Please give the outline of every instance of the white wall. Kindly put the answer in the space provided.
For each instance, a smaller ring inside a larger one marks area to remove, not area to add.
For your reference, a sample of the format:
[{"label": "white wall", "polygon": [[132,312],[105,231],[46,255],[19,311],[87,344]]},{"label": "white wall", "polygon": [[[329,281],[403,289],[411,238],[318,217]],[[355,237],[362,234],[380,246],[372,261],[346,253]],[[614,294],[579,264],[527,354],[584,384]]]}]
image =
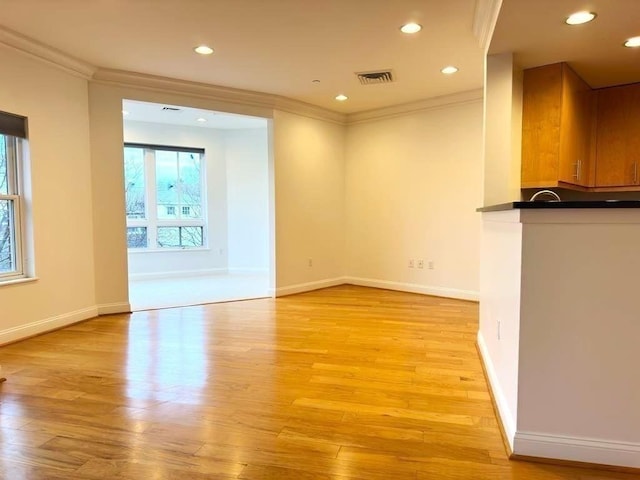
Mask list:
[{"label": "white wall", "polygon": [[210,273],[216,271],[225,271],[227,267],[227,191],[225,149],[225,132],[222,130],[131,121],[124,121],[124,142],[201,148],[205,149],[204,170],[207,184],[206,197],[206,208],[208,219],[207,246],[202,249],[163,252],[159,251],[130,251],[128,255],[129,273],[130,278],[141,278],[173,272],[180,272],[184,274]]},{"label": "white wall", "polygon": [[[522,230],[517,212],[483,213],[480,297],[480,318],[478,342],[508,441],[513,450],[518,416],[518,401],[520,321],[520,279]],[[484,109],[484,145],[483,160],[484,164],[483,205],[491,205],[520,200],[521,131],[522,77],[514,67],[512,53],[499,55],[488,55],[485,62]]]},{"label": "white wall", "polygon": [[225,142],[224,154],[226,162],[228,221],[228,270],[233,271],[268,271],[270,258],[269,215],[269,181],[268,134],[265,120],[265,127],[260,129],[222,130]]},{"label": "white wall", "polygon": [[12,49],[0,45],[0,63],[2,67],[0,78],[0,110],[28,117],[31,186],[27,212],[32,219],[35,256],[35,270],[38,280],[34,282],[0,286],[0,344],[95,315],[93,228],[87,89],[87,81],[35,60]]},{"label": "white wall", "polygon": [[482,235],[480,287],[481,297],[478,343],[505,432],[512,449],[517,426],[518,410],[518,387],[519,369],[521,260],[522,260],[522,226],[519,222],[519,210],[482,213],[483,226]]},{"label": "white wall", "polygon": [[[275,110],[273,125],[273,147],[275,180],[276,244],[276,295],[292,293],[314,287],[328,286],[343,281],[345,260],[344,250],[345,208],[344,152],[345,126]],[[310,258],[313,266],[307,265]]]},{"label": "white wall", "polygon": [[[463,298],[477,299],[479,287],[479,260],[480,216],[475,210],[482,202],[482,101],[455,103],[397,117],[348,126],[346,172],[347,274],[353,283]],[[424,259],[425,269],[408,268],[409,259]],[[427,269],[431,260],[435,269]]]},{"label": "white wall", "polygon": [[491,205],[520,200],[521,168],[522,93],[522,73],[514,67],[512,53],[487,56],[485,61],[484,153],[484,205]]}]

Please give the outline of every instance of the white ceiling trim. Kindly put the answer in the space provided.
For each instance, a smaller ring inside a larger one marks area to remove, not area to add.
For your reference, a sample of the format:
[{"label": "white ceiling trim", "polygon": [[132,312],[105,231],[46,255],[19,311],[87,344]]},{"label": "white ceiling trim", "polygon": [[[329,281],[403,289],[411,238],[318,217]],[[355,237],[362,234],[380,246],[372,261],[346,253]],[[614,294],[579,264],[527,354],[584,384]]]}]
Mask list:
[{"label": "white ceiling trim", "polygon": [[273,110],[274,109],[340,124],[345,124],[345,115],[303,102],[276,95],[208,84],[124,71],[99,68],[93,76],[92,82],[154,91],[193,97],[227,103]]},{"label": "white ceiling trim", "polygon": [[8,47],[12,48],[28,55],[36,59],[47,63],[74,75],[79,76],[86,79],[90,79],[96,70],[96,67],[90,64],[44,44],[25,36],[4,27],[0,27],[0,43]]},{"label": "white ceiling trim", "polygon": [[478,38],[480,46],[487,53],[502,4],[502,0],[476,0],[476,4],[474,16],[473,29],[474,34]]},{"label": "white ceiling trim", "polygon": [[426,99],[414,102],[377,109],[363,112],[359,112],[347,115],[347,125],[370,122],[384,119],[388,119],[415,113],[456,105],[480,101],[483,97],[483,89],[477,89],[468,91]]}]

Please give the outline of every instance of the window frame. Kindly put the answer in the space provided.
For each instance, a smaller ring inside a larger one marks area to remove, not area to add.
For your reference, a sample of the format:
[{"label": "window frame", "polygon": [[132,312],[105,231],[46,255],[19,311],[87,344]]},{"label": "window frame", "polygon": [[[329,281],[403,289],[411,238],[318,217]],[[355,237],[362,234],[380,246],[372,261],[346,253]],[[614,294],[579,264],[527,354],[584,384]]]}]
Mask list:
[{"label": "window frame", "polygon": [[9,224],[12,225],[12,232],[13,260],[14,270],[5,272],[0,272],[0,284],[3,283],[25,278],[27,276],[26,271],[24,240],[24,227],[22,211],[23,201],[24,196],[22,190],[23,181],[22,176],[22,158],[23,152],[22,145],[22,138],[0,132],[5,138],[7,162],[7,194],[0,193],[0,201],[8,201],[12,206],[9,211]]},{"label": "window frame", "polygon": [[[126,228],[143,227],[147,229],[147,247],[127,247],[128,253],[140,253],[178,251],[191,251],[208,249],[208,222],[206,194],[206,173],[205,150],[200,148],[145,144],[125,142],[123,150],[123,162],[124,160],[124,148],[139,148],[143,150],[143,173],[145,206],[144,218],[126,219]],[[199,154],[200,176],[200,204],[201,218],[181,218],[182,205],[176,205],[176,212],[177,218],[169,219],[161,219],[158,215],[156,172],[156,151],[164,151],[190,153]],[[163,247],[158,244],[158,229],[164,227],[202,227],[202,246],[179,246]]]}]

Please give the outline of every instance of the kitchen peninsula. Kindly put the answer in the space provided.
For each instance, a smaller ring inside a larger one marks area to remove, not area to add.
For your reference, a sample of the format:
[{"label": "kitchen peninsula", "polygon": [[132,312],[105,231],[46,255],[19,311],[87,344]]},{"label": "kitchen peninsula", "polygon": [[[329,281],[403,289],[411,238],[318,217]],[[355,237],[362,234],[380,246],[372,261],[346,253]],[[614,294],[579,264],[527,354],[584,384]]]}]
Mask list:
[{"label": "kitchen peninsula", "polygon": [[[485,65],[484,116],[484,195],[481,212],[480,323],[478,342],[507,440],[514,455],[640,468],[640,347],[640,289],[637,281],[640,264],[640,92],[639,51],[628,40],[638,35],[638,1],[592,2],[591,22],[575,26],[566,17],[573,7],[565,0],[551,3],[502,1],[487,53]],[[564,202],[520,202],[542,189],[553,189]],[[613,21],[615,11],[620,14],[618,23]]]},{"label": "kitchen peninsula", "polygon": [[616,201],[596,200],[580,202],[513,202],[481,208],[483,224],[479,345],[509,444],[516,455],[551,458],[640,468],[640,347],[640,290],[637,277],[640,270],[640,201],[630,200]]}]

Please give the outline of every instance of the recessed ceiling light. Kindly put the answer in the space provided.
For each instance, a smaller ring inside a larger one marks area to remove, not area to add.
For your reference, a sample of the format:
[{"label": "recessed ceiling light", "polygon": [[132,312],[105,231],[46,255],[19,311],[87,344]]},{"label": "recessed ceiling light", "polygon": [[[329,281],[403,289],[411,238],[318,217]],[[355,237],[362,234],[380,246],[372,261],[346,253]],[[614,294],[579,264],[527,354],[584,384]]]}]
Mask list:
[{"label": "recessed ceiling light", "polygon": [[581,11],[571,14],[564,22],[570,25],[577,25],[587,23],[591,21],[596,17],[596,13],[585,11]]},{"label": "recessed ceiling light", "polygon": [[442,73],[445,74],[449,75],[458,72],[458,68],[454,66],[447,66],[442,69],[441,70]]},{"label": "recessed ceiling light", "polygon": [[201,122],[205,122],[208,120],[204,119],[206,118],[200,117],[195,120],[199,122],[203,123]]},{"label": "recessed ceiling light", "polygon": [[640,47],[640,36],[636,36],[638,37],[633,37],[626,40],[624,44],[625,47],[633,48]]},{"label": "recessed ceiling light", "polygon": [[349,98],[347,96],[343,94],[340,94],[336,96],[335,99],[339,101],[345,101]]},{"label": "recessed ceiling light", "polygon": [[125,110],[122,110],[123,117],[124,116],[130,115],[128,114],[131,113]]},{"label": "recessed ceiling light", "polygon": [[400,27],[401,32],[408,34],[413,34],[419,32],[422,28],[423,27],[419,24],[415,23],[411,22],[413,23],[408,23]]},{"label": "recessed ceiling light", "polygon": [[205,45],[201,45],[194,48],[194,51],[199,54],[204,55],[208,55],[212,54],[214,50],[210,47]]}]

